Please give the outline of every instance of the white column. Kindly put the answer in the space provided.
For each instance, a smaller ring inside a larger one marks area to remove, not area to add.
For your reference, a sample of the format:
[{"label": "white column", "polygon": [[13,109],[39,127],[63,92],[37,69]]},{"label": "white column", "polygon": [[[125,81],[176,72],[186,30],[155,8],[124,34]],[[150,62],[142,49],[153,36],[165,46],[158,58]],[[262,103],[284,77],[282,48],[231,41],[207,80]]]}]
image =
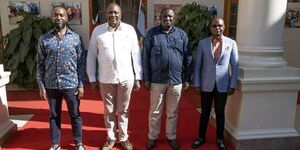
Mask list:
[{"label": "white column", "polygon": [[286,65],[286,61],[284,60],[282,56],[284,49],[282,46],[282,41],[284,18],[287,4],[287,0],[240,0],[238,8],[237,37],[239,47],[240,63],[241,67],[251,67],[255,68],[260,67],[281,67]]},{"label": "white column", "polygon": [[[295,129],[294,124],[295,119],[297,94],[300,87],[300,68],[289,67],[282,56],[284,49],[282,45],[282,37],[283,33],[285,12],[287,4],[287,0],[239,0],[237,31],[237,41],[239,50],[240,62],[240,70],[239,78],[240,82],[235,94],[229,97],[226,109],[226,129],[235,140],[260,139],[267,138],[290,137],[300,136]],[[251,148],[255,150],[260,148]]]},{"label": "white column", "polygon": [[1,150],[1,146],[4,142],[12,133],[17,131],[17,127],[9,118],[8,105],[7,103],[6,88],[5,86],[9,81],[10,72],[5,72],[1,63],[0,65],[0,148]]}]

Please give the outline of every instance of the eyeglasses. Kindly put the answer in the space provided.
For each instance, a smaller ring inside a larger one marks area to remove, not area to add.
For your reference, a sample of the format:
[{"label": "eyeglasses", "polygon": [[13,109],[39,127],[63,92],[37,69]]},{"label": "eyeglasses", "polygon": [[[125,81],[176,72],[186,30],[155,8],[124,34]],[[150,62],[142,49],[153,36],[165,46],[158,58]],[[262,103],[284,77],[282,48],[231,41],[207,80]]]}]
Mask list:
[{"label": "eyeglasses", "polygon": [[217,28],[215,27],[220,27],[220,28],[224,26],[222,25],[212,25],[212,27]]}]

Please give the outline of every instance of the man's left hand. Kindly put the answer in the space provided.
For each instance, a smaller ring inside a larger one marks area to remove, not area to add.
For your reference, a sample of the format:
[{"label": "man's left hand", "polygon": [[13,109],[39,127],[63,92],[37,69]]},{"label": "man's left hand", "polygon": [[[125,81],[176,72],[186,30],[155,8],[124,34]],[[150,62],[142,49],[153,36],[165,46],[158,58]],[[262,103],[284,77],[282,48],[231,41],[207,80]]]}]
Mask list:
[{"label": "man's left hand", "polygon": [[134,83],[133,91],[134,89],[134,91],[138,91],[140,88],[140,84],[139,80],[135,80]]},{"label": "man's left hand", "polygon": [[84,93],[84,88],[82,87],[81,87],[77,88],[76,96],[77,94],[79,100],[80,99],[83,97]]},{"label": "man's left hand", "polygon": [[182,85],[182,91],[186,91],[189,87],[189,83],[188,82],[184,82]]},{"label": "man's left hand", "polygon": [[234,94],[235,90],[236,89],[230,88],[229,89],[227,95],[229,96]]}]

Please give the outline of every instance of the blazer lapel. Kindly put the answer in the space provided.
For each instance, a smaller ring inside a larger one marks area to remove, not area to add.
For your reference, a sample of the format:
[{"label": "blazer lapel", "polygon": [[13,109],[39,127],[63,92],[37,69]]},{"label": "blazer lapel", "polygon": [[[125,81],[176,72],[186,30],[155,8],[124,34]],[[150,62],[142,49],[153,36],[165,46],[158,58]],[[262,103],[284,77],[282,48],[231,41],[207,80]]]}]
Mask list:
[{"label": "blazer lapel", "polygon": [[207,42],[209,43],[206,45],[210,46],[207,48],[209,51],[210,56],[209,54],[210,58],[211,56],[212,61],[214,61],[215,62],[212,51],[213,51],[212,40],[212,35],[208,40]]}]

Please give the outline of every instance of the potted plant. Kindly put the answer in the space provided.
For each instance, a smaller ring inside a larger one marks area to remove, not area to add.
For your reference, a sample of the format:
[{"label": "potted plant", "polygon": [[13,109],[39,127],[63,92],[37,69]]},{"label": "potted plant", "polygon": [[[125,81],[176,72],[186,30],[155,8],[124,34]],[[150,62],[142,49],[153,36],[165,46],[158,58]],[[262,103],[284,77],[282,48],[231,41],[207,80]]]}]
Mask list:
[{"label": "potted plant", "polygon": [[[197,4],[198,3],[192,2],[194,3],[187,4],[183,7],[181,9],[177,16],[177,22],[176,26],[177,26],[182,29],[187,33],[189,40],[190,44],[190,48],[195,52],[197,48],[199,41],[209,36],[210,36],[209,28],[209,24],[213,17],[214,17],[213,13],[209,7]],[[183,93],[183,97],[190,101],[192,105],[196,107],[196,108],[200,108],[201,99],[199,95],[195,92],[194,88],[189,88],[189,90]]]},{"label": "potted plant", "polygon": [[210,36],[209,27],[209,23],[212,19],[213,18],[213,14],[210,8],[206,6],[200,5],[194,2],[192,3],[186,4],[184,7],[183,6],[177,16],[177,22],[176,26],[177,26],[182,29],[186,32],[189,38],[190,46],[193,51],[196,51],[197,46],[200,40]]},{"label": "potted plant", "polygon": [[23,15],[23,20],[20,21],[17,28],[12,30],[6,35],[0,38],[0,41],[4,48],[3,54],[1,56],[1,62],[4,63],[5,70],[11,71],[11,79],[10,77],[11,82],[21,87],[28,88],[33,88],[37,87],[36,80],[36,58],[38,46],[38,41],[40,36],[48,31],[53,28],[53,25],[51,19],[47,17],[38,17],[37,15],[24,12],[19,15]]}]

